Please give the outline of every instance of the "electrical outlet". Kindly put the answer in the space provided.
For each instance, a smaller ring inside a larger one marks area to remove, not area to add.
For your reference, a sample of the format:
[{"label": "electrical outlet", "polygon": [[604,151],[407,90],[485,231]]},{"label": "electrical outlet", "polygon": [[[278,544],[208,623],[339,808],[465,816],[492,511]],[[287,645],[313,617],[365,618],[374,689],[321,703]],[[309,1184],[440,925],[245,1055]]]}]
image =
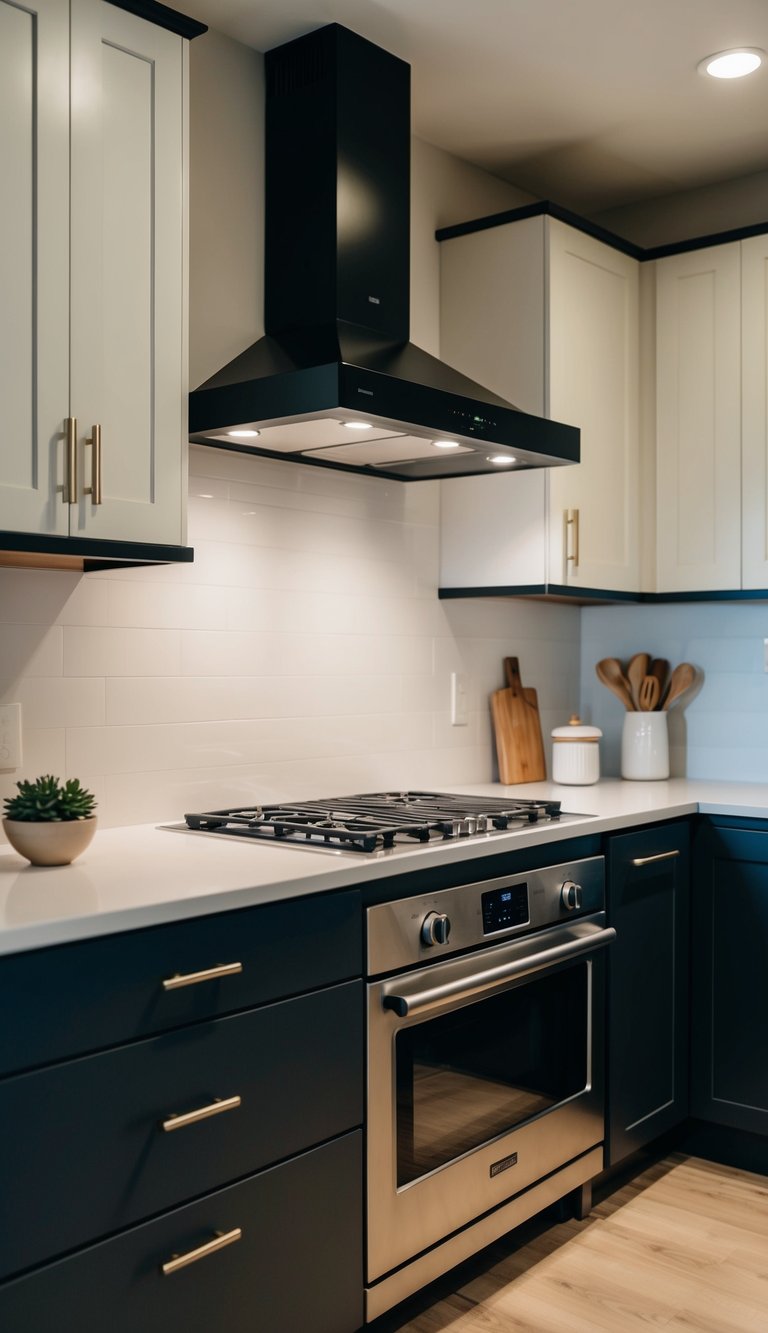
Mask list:
[{"label": "electrical outlet", "polygon": [[14,703],[0,705],[0,770],[16,769],[22,766],[21,719],[21,704]]},{"label": "electrical outlet", "polygon": [[451,677],[451,726],[466,726],[468,722],[468,704],[469,674],[464,672],[452,672]]}]

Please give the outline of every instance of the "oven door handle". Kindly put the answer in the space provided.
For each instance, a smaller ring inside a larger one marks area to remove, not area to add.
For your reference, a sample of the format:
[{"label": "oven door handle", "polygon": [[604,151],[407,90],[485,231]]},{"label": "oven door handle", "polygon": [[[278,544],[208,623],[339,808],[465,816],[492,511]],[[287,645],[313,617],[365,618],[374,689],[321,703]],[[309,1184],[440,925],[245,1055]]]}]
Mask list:
[{"label": "oven door handle", "polygon": [[409,994],[403,983],[408,978],[392,983],[393,990],[384,990],[382,1001],[384,1008],[394,1010],[399,1017],[406,1018],[480,998],[501,988],[515,979],[554,964],[590,953],[607,946],[616,938],[615,928],[607,927],[576,939],[476,973],[467,978],[461,978],[439,985],[421,988]]}]

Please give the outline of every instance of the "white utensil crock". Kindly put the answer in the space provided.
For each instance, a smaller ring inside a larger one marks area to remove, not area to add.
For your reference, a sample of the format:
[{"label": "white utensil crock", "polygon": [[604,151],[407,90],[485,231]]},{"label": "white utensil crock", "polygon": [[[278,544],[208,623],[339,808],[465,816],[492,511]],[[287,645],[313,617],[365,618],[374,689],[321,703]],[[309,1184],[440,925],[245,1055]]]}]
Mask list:
[{"label": "white utensil crock", "polygon": [[628,711],[625,715],[622,735],[621,758],[621,778],[632,780],[662,780],[669,777],[669,756],[667,716],[666,711]]}]

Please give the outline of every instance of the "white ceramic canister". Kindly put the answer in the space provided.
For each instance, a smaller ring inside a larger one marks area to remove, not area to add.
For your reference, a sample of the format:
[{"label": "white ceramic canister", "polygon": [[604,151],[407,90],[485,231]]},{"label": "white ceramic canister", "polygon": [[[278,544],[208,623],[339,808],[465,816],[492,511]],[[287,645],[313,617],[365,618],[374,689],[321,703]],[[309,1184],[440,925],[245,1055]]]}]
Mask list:
[{"label": "white ceramic canister", "polygon": [[591,785],[598,781],[600,774],[599,741],[603,733],[599,728],[583,724],[577,715],[573,715],[567,726],[555,728],[552,732],[552,779],[555,783],[567,785]]},{"label": "white ceramic canister", "polygon": [[621,778],[632,780],[663,780],[669,777],[668,717],[667,711],[628,711],[625,715],[622,734],[621,755]]}]

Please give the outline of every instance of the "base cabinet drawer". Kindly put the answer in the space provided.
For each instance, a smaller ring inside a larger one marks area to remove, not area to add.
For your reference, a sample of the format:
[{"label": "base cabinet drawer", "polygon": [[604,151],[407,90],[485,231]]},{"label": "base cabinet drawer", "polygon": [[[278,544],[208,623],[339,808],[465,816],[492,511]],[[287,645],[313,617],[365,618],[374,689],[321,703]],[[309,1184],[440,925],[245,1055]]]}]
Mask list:
[{"label": "base cabinet drawer", "polygon": [[342,981],[361,974],[362,942],[359,895],[355,891],[282,902],[0,958],[0,1013],[14,1013],[14,1023],[0,1024],[0,1075],[100,1049]]},{"label": "base cabinet drawer", "polygon": [[[0,1285],[0,1327],[4,1333],[50,1333],[74,1329],[79,1333],[252,1333],[261,1329],[276,1333],[352,1333],[362,1325],[362,1133],[357,1131],[21,1278]],[[191,1261],[168,1273],[162,1267],[185,1255]],[[217,1240],[227,1242],[217,1249],[210,1244]]]},{"label": "base cabinet drawer", "polygon": [[363,1070],[362,983],[357,981],[187,1028],[0,1082],[0,1279],[110,1234],[358,1126],[362,1121]]}]

